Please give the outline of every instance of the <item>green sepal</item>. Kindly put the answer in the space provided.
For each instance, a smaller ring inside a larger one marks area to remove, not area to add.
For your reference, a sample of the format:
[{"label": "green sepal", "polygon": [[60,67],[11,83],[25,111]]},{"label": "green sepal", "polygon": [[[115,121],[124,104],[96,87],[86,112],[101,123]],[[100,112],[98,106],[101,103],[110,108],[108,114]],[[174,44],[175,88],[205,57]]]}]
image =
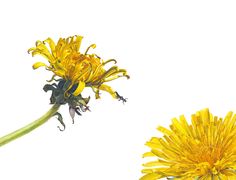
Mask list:
[{"label": "green sepal", "polygon": [[58,117],[57,118],[57,119],[63,127],[63,129],[60,128],[60,126],[57,126],[60,131],[64,131],[66,127],[65,123],[64,123],[62,115],[58,112],[57,112],[53,115]]}]

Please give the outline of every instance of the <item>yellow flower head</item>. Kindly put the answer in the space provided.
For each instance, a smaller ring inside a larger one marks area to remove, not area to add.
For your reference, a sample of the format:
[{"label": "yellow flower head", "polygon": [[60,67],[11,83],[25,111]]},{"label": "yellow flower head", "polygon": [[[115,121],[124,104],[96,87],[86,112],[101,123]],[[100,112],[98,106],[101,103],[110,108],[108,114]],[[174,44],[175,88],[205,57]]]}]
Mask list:
[{"label": "yellow flower head", "polygon": [[151,151],[144,154],[144,157],[155,157],[154,161],[146,163],[142,172],[145,174],[140,180],[154,180],[167,177],[176,179],[189,180],[193,180],[197,179],[202,180],[236,180],[236,116],[231,112],[228,113],[224,119],[216,117],[209,113],[209,109],[205,109],[192,115],[192,123],[188,124],[184,116],[182,116],[178,119],[172,119],[172,125],[170,125],[170,130],[163,127],[157,127],[164,135],[162,138],[153,137],[146,145],[150,147]]},{"label": "yellow flower head", "polygon": [[57,76],[62,78],[66,81],[70,81],[70,84],[66,90],[64,95],[68,95],[67,92],[73,89],[73,95],[76,96],[82,92],[85,87],[91,87],[94,91],[96,93],[96,97],[99,98],[99,90],[108,91],[114,98],[118,98],[117,93],[114,92],[111,87],[103,84],[107,82],[124,76],[128,78],[128,76],[125,69],[120,69],[116,66],[111,67],[107,71],[104,67],[107,63],[112,62],[117,63],[114,59],[103,61],[100,57],[95,54],[88,54],[88,50],[91,48],[95,48],[97,45],[93,44],[87,48],[86,52],[84,53],[79,52],[82,39],[82,36],[75,36],[71,37],[65,38],[60,38],[56,44],[50,37],[44,41],[36,41],[36,47],[30,48],[28,52],[31,52],[33,56],[38,54],[48,59],[49,65],[42,62],[38,62],[33,65],[33,68],[36,69],[42,66],[45,66],[47,70],[52,71],[54,74],[52,80]]}]

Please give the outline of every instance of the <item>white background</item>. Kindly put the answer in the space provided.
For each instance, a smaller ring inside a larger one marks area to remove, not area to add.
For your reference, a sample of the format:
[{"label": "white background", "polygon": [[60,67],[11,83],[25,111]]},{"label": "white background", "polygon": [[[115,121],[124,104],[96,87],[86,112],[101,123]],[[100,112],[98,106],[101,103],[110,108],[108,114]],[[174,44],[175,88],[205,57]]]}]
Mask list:
[{"label": "white background", "polygon": [[8,0],[0,2],[0,36],[1,66],[0,75],[1,79],[0,92],[1,105],[0,112],[0,135],[4,135],[26,124],[39,117],[50,108],[49,101],[50,94],[43,93],[42,87],[52,75],[43,69],[33,71],[31,67],[33,63],[43,59],[39,57],[33,58],[27,54],[27,49],[33,46],[36,40],[43,40],[50,36],[56,40],[60,37],[65,37],[78,34],[84,36],[82,47],[82,53],[91,43],[97,43],[97,48],[93,51],[105,59],[114,58],[118,60],[118,65],[122,68],[126,68],[131,76],[131,80],[122,79],[112,82],[112,87],[129,100],[125,105],[112,99],[108,94],[103,92],[101,100],[95,100],[92,92],[88,91],[92,98],[90,105],[92,112],[88,112],[77,118],[75,125],[72,125],[66,106],[60,109],[68,128],[62,133],[57,128],[58,122],[54,118],[33,132],[9,144],[0,148],[0,180],[13,180],[17,179],[32,180],[53,179],[62,180],[66,179],[73,180],[137,180],[141,175],[141,165],[145,160],[140,156],[149,149],[143,144],[153,136],[159,135],[155,129],[158,125],[169,126],[171,118],[184,114],[189,118],[191,114],[200,109],[208,107],[216,115],[223,116],[230,110],[236,111],[236,10],[236,1],[160,1],[156,0],[136,1],[88,1],[71,0],[63,1]]}]

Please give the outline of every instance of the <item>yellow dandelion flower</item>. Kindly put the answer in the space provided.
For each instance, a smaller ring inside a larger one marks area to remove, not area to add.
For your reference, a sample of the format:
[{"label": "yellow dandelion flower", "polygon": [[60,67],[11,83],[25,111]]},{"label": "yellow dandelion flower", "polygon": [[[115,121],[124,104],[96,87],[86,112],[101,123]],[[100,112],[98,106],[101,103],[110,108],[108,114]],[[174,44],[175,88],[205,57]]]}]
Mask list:
[{"label": "yellow dandelion flower", "polygon": [[60,38],[56,44],[50,37],[44,41],[36,41],[36,47],[30,48],[28,52],[33,55],[40,55],[44,57],[49,61],[49,65],[42,62],[36,62],[33,66],[34,69],[44,66],[48,70],[53,72],[54,74],[51,80],[53,80],[57,76],[70,83],[65,91],[65,97],[70,95],[69,91],[73,89],[73,95],[76,96],[82,92],[85,87],[91,87],[96,94],[96,98],[99,98],[99,90],[106,91],[111,94],[115,98],[120,98],[116,92],[109,86],[103,83],[105,83],[121,77],[125,77],[129,78],[125,69],[119,69],[118,66],[113,66],[107,70],[104,68],[107,63],[112,62],[116,63],[116,60],[112,59],[106,60],[108,61],[103,61],[100,57],[95,54],[88,54],[89,48],[94,48],[96,47],[95,43],[88,47],[84,54],[79,51],[80,50],[81,43],[83,36],[75,36],[71,37],[65,38]]},{"label": "yellow dandelion flower", "polygon": [[121,69],[117,66],[113,66],[109,68],[105,68],[106,64],[112,62],[116,64],[116,60],[110,59],[105,61],[95,54],[89,54],[88,52],[90,48],[96,48],[95,43],[88,47],[84,54],[79,51],[81,46],[82,36],[72,36],[74,37],[60,38],[56,44],[50,37],[44,41],[37,41],[36,46],[29,49],[28,52],[32,54],[32,56],[39,55],[45,57],[48,61],[48,63],[40,62],[33,63],[33,69],[36,69],[40,67],[44,67],[53,73],[52,79],[47,82],[51,83],[44,85],[43,90],[52,92],[50,99],[50,103],[54,105],[42,116],[36,120],[21,128],[0,138],[0,147],[32,131],[48,121],[52,117],[56,116],[63,129],[58,125],[59,130],[63,131],[65,128],[65,124],[62,116],[59,112],[60,105],[68,104],[69,108],[69,112],[73,122],[74,123],[75,112],[78,115],[82,115],[81,113],[89,110],[88,103],[91,97],[84,98],[81,93],[83,92],[84,88],[89,87],[94,91],[96,98],[99,98],[99,92],[100,90],[108,92],[115,98],[124,102],[127,100],[121,96],[109,86],[106,83],[121,77],[125,77],[129,78],[125,69]]},{"label": "yellow dandelion flower", "polygon": [[[90,48],[94,48],[97,46],[94,44],[90,45],[86,50],[84,54],[80,52],[80,48],[83,36],[74,36],[66,38],[60,38],[56,44],[51,38],[49,38],[43,41],[37,41],[36,46],[29,49],[28,52],[32,54],[32,56],[39,55],[45,57],[48,61],[48,63],[41,62],[37,62],[33,64],[33,69],[37,69],[40,67],[44,67],[49,71],[53,72],[53,77],[47,82],[54,82],[51,84],[46,84],[43,89],[47,92],[48,91],[53,91],[50,100],[50,104],[56,104],[60,105],[67,104],[69,105],[69,112],[74,123],[74,119],[75,113],[81,116],[81,111],[83,112],[90,109],[87,105],[89,101],[90,97],[84,99],[81,94],[85,87],[90,87],[94,91],[96,99],[100,97],[99,94],[100,90],[105,91],[109,93],[115,98],[124,102],[127,100],[121,96],[109,86],[106,83],[121,77],[125,77],[129,78],[125,69],[121,69],[117,66],[113,66],[107,69],[105,68],[106,64],[112,62],[116,64],[116,60],[110,59],[105,61],[101,59],[98,55],[94,54],[88,54]],[[65,125],[62,119],[62,116],[58,113],[59,120],[61,124],[65,127]]]},{"label": "yellow dandelion flower", "polygon": [[173,118],[169,129],[162,127],[156,128],[165,135],[161,138],[154,137],[145,144],[150,147],[151,151],[144,154],[143,157],[154,157],[155,160],[144,164],[145,168],[141,171],[145,174],[140,180],[154,180],[164,178],[169,178],[187,180],[193,180],[197,179],[202,180],[236,180],[236,115],[231,112],[228,113],[224,119],[212,115],[207,108],[198,112],[191,117],[192,123],[188,124],[184,116],[180,116],[180,119]]}]

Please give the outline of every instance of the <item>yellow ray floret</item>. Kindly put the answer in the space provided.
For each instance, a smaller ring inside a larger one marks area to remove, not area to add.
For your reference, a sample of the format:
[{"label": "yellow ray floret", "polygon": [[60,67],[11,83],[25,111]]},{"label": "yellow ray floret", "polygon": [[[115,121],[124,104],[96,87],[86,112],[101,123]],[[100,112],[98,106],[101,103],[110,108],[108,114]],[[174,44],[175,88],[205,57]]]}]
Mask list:
[{"label": "yellow ray floret", "polygon": [[202,180],[236,180],[236,116],[231,112],[228,113],[224,119],[212,115],[207,108],[192,115],[192,124],[188,124],[184,116],[180,116],[180,119],[173,118],[169,129],[162,127],[156,128],[165,135],[161,138],[154,137],[145,144],[150,147],[151,151],[144,154],[143,157],[151,157],[155,160],[144,164],[144,168],[142,172],[145,174],[140,180],[154,180],[169,177],[176,179],[187,180],[193,180],[197,179]]},{"label": "yellow ray floret", "polygon": [[39,55],[43,56],[48,60],[48,64],[41,62],[36,62],[33,66],[33,70],[43,66],[48,70],[54,73],[52,80],[57,76],[62,78],[71,82],[70,86],[67,91],[75,85],[78,84],[77,88],[73,94],[77,95],[81,93],[85,87],[92,87],[96,93],[96,97],[100,97],[98,96],[99,90],[107,91],[114,97],[116,97],[115,93],[112,88],[104,84],[109,81],[122,77],[129,77],[125,69],[119,69],[116,65],[106,70],[104,67],[107,63],[112,62],[117,63],[114,59],[103,61],[100,57],[95,54],[88,54],[89,48],[95,48],[97,45],[93,44],[87,48],[87,50],[83,53],[79,52],[83,36],[75,36],[71,37],[65,38],[60,38],[56,44],[50,37],[44,41],[37,41],[35,47],[31,48],[27,51],[33,55],[31,56]]}]

